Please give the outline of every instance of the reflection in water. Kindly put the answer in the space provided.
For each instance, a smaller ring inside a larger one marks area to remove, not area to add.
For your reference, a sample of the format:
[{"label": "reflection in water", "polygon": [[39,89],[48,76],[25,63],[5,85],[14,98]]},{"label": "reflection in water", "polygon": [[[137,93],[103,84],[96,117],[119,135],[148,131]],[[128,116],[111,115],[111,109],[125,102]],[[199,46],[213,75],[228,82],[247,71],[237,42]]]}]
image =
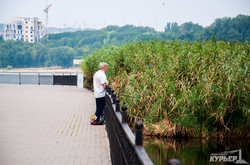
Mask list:
[{"label": "reflection in water", "polygon": [[[228,141],[229,140],[219,141],[207,141],[203,139],[171,139],[167,138],[163,139],[163,138],[159,139],[155,137],[144,137],[144,147],[149,156],[155,165],[166,165],[168,161],[173,158],[179,159],[183,165],[219,165],[226,164],[224,165],[236,164],[234,163],[230,163],[226,162],[226,163],[215,161],[217,162],[210,162],[210,153],[215,153],[234,150],[242,149],[242,157],[245,161],[249,162],[250,156],[250,150],[249,152],[250,144],[250,140],[248,139],[241,140],[237,139]],[[238,157],[239,153],[236,153],[231,155]]]}]

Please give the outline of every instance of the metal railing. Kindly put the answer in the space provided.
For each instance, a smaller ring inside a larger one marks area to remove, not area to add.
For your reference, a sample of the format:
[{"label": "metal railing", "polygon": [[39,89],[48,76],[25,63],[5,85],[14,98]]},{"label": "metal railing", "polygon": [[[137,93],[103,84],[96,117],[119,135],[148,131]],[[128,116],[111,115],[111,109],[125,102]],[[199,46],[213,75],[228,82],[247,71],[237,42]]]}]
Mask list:
[{"label": "metal railing", "polygon": [[[108,86],[106,97],[105,116],[106,126],[108,134],[110,145],[111,160],[113,165],[151,165],[153,164],[145,151],[143,147],[143,141],[142,139],[143,135],[142,131],[143,123],[139,121],[136,122],[135,127],[135,136],[129,126],[127,122],[127,107],[125,104],[120,108],[120,100],[118,96],[117,98],[115,91]],[[120,113],[121,108],[123,112]]]},{"label": "metal railing", "polygon": [[65,85],[81,87],[82,89],[83,85],[83,74],[81,73],[31,73],[3,72],[4,73],[0,73],[0,84],[10,84],[29,85]]}]

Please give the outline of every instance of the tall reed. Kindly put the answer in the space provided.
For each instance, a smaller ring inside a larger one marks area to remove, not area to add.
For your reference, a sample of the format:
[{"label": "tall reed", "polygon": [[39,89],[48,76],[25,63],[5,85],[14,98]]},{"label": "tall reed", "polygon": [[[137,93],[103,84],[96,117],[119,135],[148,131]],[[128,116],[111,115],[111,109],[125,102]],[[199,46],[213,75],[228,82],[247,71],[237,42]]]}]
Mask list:
[{"label": "tall reed", "polygon": [[[178,135],[175,130],[179,130],[181,136],[204,136],[213,135],[220,132],[231,136],[233,133],[237,132],[243,136],[249,136],[249,130],[250,92],[249,87],[250,81],[249,66],[250,68],[249,43],[244,43],[226,42],[213,40],[209,41],[186,42],[154,40],[156,41],[145,41],[134,43],[130,43],[117,47],[112,45],[96,51],[91,55],[85,58],[82,68],[88,81],[87,85],[91,87],[91,83],[92,77],[97,68],[99,62],[104,61],[109,64],[107,75],[111,85],[117,92],[136,97],[141,99],[122,97],[122,101],[126,102],[129,107],[129,115],[131,120],[143,120],[146,124],[146,128],[153,134],[156,130],[156,126],[159,125],[160,134],[169,136],[174,135]],[[174,134],[167,134],[172,131]]]}]

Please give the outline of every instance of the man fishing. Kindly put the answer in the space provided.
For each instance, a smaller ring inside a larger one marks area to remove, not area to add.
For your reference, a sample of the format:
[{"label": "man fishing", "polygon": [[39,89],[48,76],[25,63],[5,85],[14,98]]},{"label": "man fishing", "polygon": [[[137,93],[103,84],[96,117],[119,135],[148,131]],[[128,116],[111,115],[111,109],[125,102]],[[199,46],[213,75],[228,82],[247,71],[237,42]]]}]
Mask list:
[{"label": "man fishing", "polygon": [[108,85],[107,77],[106,77],[105,73],[107,70],[108,64],[104,62],[101,62],[99,65],[99,69],[94,75],[93,80],[94,92],[94,96],[96,100],[96,111],[95,113],[96,119],[92,121],[91,122],[92,125],[98,125],[103,123],[104,122],[100,122],[100,117],[102,113],[105,106],[105,91],[106,85]]}]

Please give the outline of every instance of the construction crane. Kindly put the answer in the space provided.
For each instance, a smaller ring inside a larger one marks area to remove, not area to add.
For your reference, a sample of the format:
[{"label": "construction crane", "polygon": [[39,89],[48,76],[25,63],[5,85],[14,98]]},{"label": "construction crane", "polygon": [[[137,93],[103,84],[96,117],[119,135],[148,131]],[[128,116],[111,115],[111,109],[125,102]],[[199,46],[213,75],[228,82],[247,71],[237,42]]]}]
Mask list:
[{"label": "construction crane", "polygon": [[46,5],[44,10],[45,14],[45,31],[47,39],[48,39],[49,36],[48,31],[48,12],[49,8],[53,5],[52,4],[48,5],[48,0],[46,0]]}]

